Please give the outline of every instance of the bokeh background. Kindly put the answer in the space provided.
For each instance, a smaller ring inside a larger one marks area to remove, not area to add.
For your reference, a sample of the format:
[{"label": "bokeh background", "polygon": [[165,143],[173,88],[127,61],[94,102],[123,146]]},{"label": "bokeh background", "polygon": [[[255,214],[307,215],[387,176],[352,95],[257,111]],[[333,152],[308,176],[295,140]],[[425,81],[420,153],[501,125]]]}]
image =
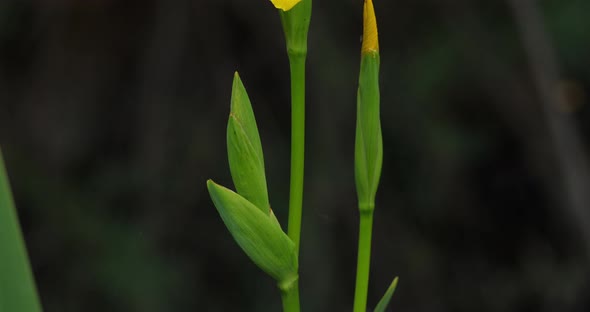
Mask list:
[{"label": "bokeh background", "polygon": [[[149,0],[145,1],[1,0],[0,5],[0,137],[40,295],[46,311],[280,311],[280,297],[273,281],[257,269],[231,239],[208,196],[204,182],[209,178],[232,187],[226,157],[225,134],[233,72],[239,70],[253,102],[263,143],[272,205],[281,223],[287,224],[290,122],[288,66],[278,14],[267,0]],[[590,2],[586,0],[446,0],[393,1],[375,0],[380,30],[382,69],[382,115],[385,155],[382,179],[377,201],[369,301],[374,306],[394,276],[401,277],[390,311],[590,311],[590,177],[588,173],[590,64]],[[362,21],[362,0],[315,0],[309,43],[306,172],[301,265],[301,292],[304,311],[351,311],[356,260],[357,218],[353,165],[355,106]]]}]

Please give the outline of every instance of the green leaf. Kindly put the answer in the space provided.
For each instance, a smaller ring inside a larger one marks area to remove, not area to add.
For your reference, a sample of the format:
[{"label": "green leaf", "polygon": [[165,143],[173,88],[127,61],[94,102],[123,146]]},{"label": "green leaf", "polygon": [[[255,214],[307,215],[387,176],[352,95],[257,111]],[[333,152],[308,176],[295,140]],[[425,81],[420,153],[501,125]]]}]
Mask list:
[{"label": "green leaf", "polygon": [[364,211],[372,211],[374,208],[374,203],[382,168],[383,152],[380,117],[379,68],[379,53],[370,53],[362,56],[357,101],[357,116],[355,150],[355,176],[357,192],[359,203],[359,208]]},{"label": "green leaf", "polygon": [[228,122],[227,133],[227,143],[229,164],[231,173],[237,192],[260,209],[267,215],[271,214],[265,174],[263,154],[261,143],[254,114],[245,88],[237,72],[236,72],[233,83],[231,103],[231,110]]},{"label": "green leaf", "polygon": [[39,301],[25,246],[18,221],[2,156],[0,149],[0,312],[8,312],[12,311],[27,312],[38,312],[42,310]]},{"label": "green leaf", "polygon": [[298,262],[294,244],[269,215],[264,213],[243,197],[236,193],[208,179],[207,186],[211,197],[226,226],[238,244],[256,265],[279,282],[279,284],[289,282],[297,278]]},{"label": "green leaf", "polygon": [[398,283],[398,277],[396,277],[388,288],[386,292],[375,308],[374,312],[384,312],[388,305],[394,293]]},{"label": "green leaf", "polygon": [[270,211],[270,217],[271,221],[275,223],[279,228],[281,227],[279,222],[274,213],[272,209]]}]

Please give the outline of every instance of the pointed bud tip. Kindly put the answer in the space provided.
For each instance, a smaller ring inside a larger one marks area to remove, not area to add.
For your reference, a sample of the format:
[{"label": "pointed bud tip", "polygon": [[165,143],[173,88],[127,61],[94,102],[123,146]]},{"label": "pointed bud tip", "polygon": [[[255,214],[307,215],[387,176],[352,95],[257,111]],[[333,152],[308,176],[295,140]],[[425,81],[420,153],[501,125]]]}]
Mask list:
[{"label": "pointed bud tip", "polygon": [[364,12],[363,16],[364,18],[364,25],[362,49],[362,54],[367,54],[373,52],[379,52],[378,32],[375,12],[372,0],[365,0],[364,7]]},{"label": "pointed bud tip", "polygon": [[234,88],[236,83],[241,82],[241,78],[238,71],[235,71],[234,74],[233,80]]},{"label": "pointed bud tip", "polygon": [[224,188],[226,188],[216,183],[211,179],[208,179],[207,182],[207,187],[210,192],[212,191],[216,191]]},{"label": "pointed bud tip", "polygon": [[235,71],[232,83],[232,91],[230,107],[230,112],[234,111],[235,107],[234,106],[241,101],[239,101],[239,100],[244,93],[246,93],[246,91],[238,71]]},{"label": "pointed bud tip", "polygon": [[271,1],[276,8],[284,11],[288,11],[292,9],[295,5],[302,1],[303,0],[271,0]]}]

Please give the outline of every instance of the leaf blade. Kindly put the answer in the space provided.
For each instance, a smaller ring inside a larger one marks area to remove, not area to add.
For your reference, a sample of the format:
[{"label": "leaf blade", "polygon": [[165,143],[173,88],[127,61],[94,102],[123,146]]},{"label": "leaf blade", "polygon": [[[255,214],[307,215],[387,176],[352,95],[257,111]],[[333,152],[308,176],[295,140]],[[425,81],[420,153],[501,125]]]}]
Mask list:
[{"label": "leaf blade", "polygon": [[0,311],[40,312],[41,308],[27,254],[11,192],[9,183],[1,151],[0,149]]},{"label": "leaf blade", "polygon": [[398,282],[398,277],[395,277],[394,279],[388,288],[386,292],[375,308],[374,312],[385,312],[385,310],[390,302],[393,295],[396,289]]},{"label": "leaf blade", "polygon": [[256,265],[279,282],[291,280],[297,277],[298,262],[294,244],[280,228],[278,224],[239,194],[208,180],[207,185],[211,197],[226,226],[238,244]]}]

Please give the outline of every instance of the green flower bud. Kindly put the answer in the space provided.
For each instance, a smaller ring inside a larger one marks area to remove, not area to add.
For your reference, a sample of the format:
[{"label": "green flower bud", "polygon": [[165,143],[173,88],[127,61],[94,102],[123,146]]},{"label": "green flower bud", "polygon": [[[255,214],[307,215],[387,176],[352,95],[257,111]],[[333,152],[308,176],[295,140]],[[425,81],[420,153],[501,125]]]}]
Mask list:
[{"label": "green flower bud", "polygon": [[237,72],[234,77],[231,101],[231,109],[227,129],[227,141],[228,157],[232,178],[238,193],[264,212],[268,216],[270,213],[270,207],[267,188],[265,173],[263,153],[256,122],[249,98],[245,88]]},{"label": "green flower bud", "polygon": [[371,0],[365,3],[365,36],[361,56],[361,62],[357,100],[357,118],[355,148],[355,178],[360,211],[373,211],[376,193],[378,186],[382,167],[383,153],[380,112],[379,71],[380,59],[378,45],[377,30],[373,8]]},{"label": "green flower bud", "polygon": [[270,215],[264,213],[243,197],[236,193],[208,179],[207,184],[210,195],[224,223],[237,243],[256,265],[276,280],[281,285],[290,283],[298,278],[298,261],[294,243],[289,238],[281,229],[277,222],[271,219]]}]

